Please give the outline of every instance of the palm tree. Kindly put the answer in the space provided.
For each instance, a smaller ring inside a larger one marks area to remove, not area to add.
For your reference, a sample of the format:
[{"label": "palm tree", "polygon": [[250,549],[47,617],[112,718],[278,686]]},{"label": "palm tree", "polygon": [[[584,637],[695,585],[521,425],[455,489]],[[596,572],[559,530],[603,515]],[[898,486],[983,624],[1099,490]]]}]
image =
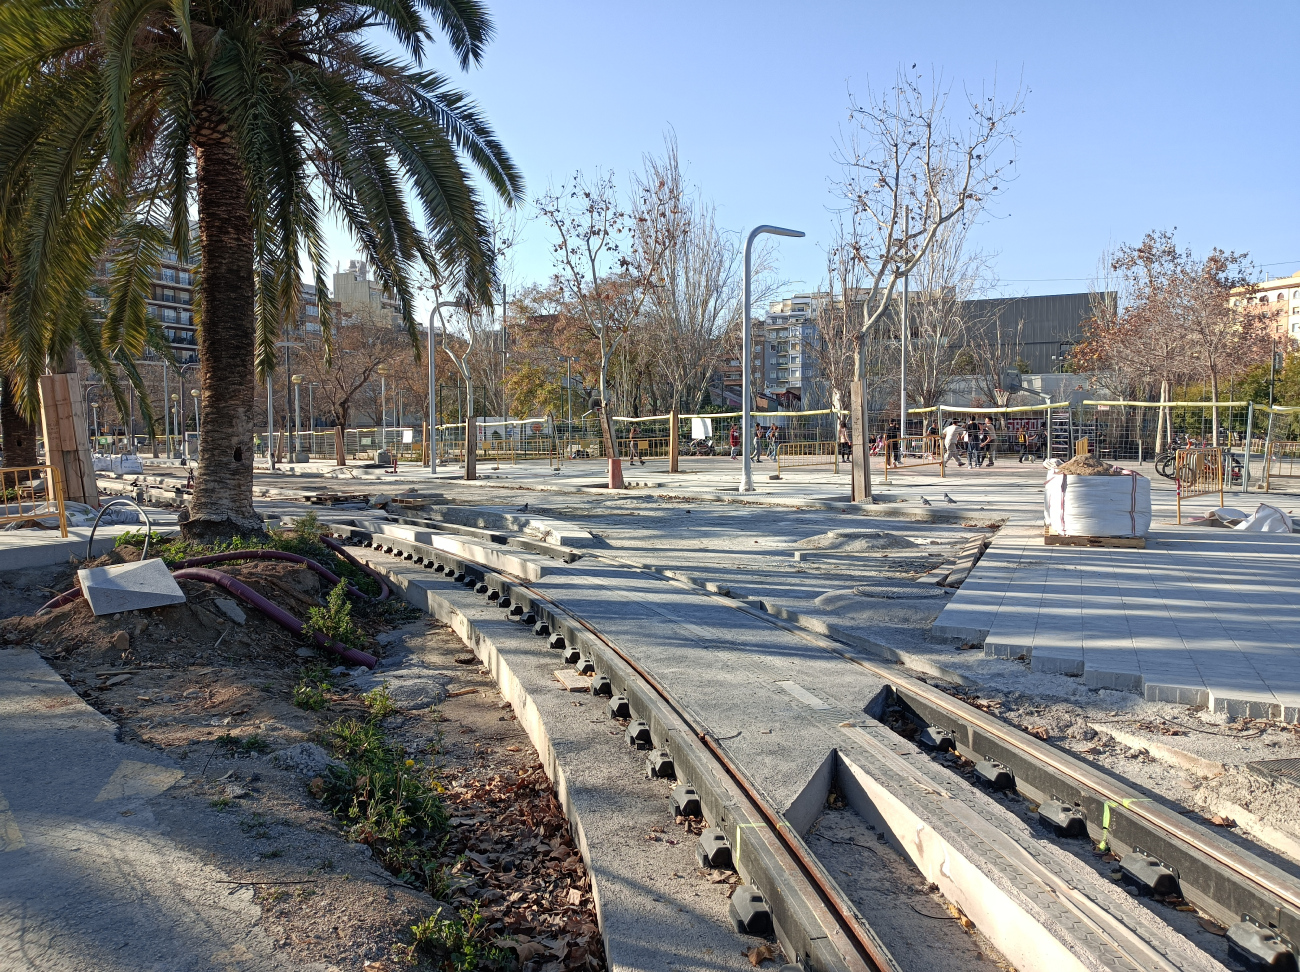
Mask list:
[{"label": "palm tree", "polygon": [[[252,503],[254,375],[275,369],[274,340],[297,315],[301,299],[300,260],[311,264],[319,294],[328,294],[322,220],[331,210],[348,227],[382,283],[393,294],[415,347],[414,280],[421,268],[491,301],[495,271],[481,194],[470,181],[470,167],[507,206],[520,199],[523,180],[473,104],[440,73],[423,65],[437,25],[463,70],[479,63],[494,29],[479,0],[26,0],[0,6],[0,153],[0,192],[20,165],[32,165],[33,200],[15,275],[3,361],[30,395],[23,378],[44,367],[34,339],[49,303],[86,287],[89,264],[51,268],[43,262],[43,242],[60,236],[69,222],[92,223],[103,245],[116,240],[110,308],[103,339],[110,344],[140,332],[146,289],[164,242],[186,259],[195,236],[188,214],[196,209],[202,299],[199,338],[202,428],[199,472],[185,532],[190,539],[212,540],[261,530]],[[36,292],[40,275],[58,282],[49,298]],[[385,33],[405,55],[393,57],[379,43]],[[321,325],[328,335],[332,320],[322,299]],[[46,165],[31,164],[44,150]]]}]

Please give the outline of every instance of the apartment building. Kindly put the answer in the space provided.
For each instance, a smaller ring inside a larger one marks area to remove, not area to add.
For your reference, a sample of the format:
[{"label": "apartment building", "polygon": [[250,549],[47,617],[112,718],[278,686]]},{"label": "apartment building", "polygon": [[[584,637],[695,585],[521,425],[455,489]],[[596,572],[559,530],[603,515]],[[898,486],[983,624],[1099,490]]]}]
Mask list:
[{"label": "apartment building", "polygon": [[381,283],[370,278],[368,262],[350,259],[346,271],[335,271],[332,282],[333,298],[344,317],[368,311],[374,317],[389,316],[395,326],[401,326],[400,312],[395,297],[385,289]]},{"label": "apartment building", "polygon": [[[193,310],[195,278],[194,263],[180,261],[175,250],[169,247],[162,251],[160,264],[153,275],[150,294],[146,299],[146,313],[159,322],[177,360],[182,364],[197,362],[197,345]],[[97,264],[95,293],[90,298],[92,305],[107,313],[110,269],[109,256],[105,255]]]},{"label": "apartment building", "polygon": [[1265,281],[1256,285],[1251,296],[1238,296],[1230,299],[1231,305],[1272,305],[1260,309],[1273,311],[1276,315],[1274,322],[1278,336],[1300,340],[1300,272],[1288,276]]},{"label": "apartment building", "polygon": [[798,408],[803,405],[806,394],[817,378],[814,348],[817,333],[816,314],[818,295],[796,295],[792,298],[770,302],[767,317],[760,330],[755,330],[753,376],[762,376],[755,384],[756,390],[782,408]]}]

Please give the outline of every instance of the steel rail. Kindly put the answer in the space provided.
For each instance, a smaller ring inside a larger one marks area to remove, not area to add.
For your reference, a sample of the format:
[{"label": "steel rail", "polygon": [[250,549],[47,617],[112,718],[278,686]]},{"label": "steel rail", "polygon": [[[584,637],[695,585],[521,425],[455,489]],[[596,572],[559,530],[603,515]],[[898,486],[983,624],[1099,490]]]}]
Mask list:
[{"label": "steel rail", "polygon": [[[694,735],[724,774],[740,791],[764,821],[784,852],[789,855],[800,875],[810,886],[848,941],[858,952],[857,958],[872,972],[898,972],[897,963],[848,901],[836,883],[822,874],[820,866],[792,834],[788,822],[772,808],[745,775],[728,757],[717,739],[708,729],[698,726],[664,686],[640,664],[586,620],[539,591],[528,582],[507,572],[411,541],[385,536],[372,549],[381,550],[386,543],[398,555],[402,547],[427,549],[440,563],[445,561],[471,565],[479,572],[500,577],[510,592],[525,591],[534,606],[542,603],[554,617],[566,619],[598,641],[624,664],[655,693],[676,718]],[[373,538],[379,536],[364,529],[352,528]],[[424,558],[428,564],[433,562],[427,553]]]},{"label": "steel rail", "polygon": [[824,904],[860,951],[862,959],[878,972],[887,972],[898,967],[886,951],[882,955],[879,945],[865,929],[843,897],[843,892],[832,882],[828,882],[799,841],[792,839],[788,822],[770,806],[748,779],[745,773],[731,761],[712,732],[697,725],[655,677],[591,624],[524,581],[511,578],[512,587],[526,590],[532,600],[545,603],[554,614],[565,617],[579,625],[625,663],[649,686],[706,748],[726,774],[741,790],[767,822],[784,849],[797,863],[804,878],[812,884]]},{"label": "steel rail", "polygon": [[1121,789],[1122,784],[1044,742],[918,679],[899,672],[897,667],[866,661],[829,636],[815,633],[743,602],[664,575],[640,565],[600,553],[597,557],[669,582],[733,608],[797,636],[885,680],[897,692],[899,687],[957,719],[972,725],[1011,748],[1044,765],[1073,784],[1093,790],[1099,798],[1173,837],[1218,863],[1300,912],[1300,882],[1283,883],[1257,866],[1250,856],[1224,841],[1207,841],[1208,832],[1178,817],[1155,801],[1143,800],[1137,791]]}]

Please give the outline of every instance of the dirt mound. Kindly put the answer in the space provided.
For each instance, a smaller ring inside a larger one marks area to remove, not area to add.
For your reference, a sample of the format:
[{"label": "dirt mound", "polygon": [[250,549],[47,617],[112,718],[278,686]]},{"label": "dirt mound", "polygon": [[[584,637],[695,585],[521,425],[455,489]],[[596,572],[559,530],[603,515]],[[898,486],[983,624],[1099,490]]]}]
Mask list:
[{"label": "dirt mound", "polygon": [[831,550],[841,552],[858,552],[914,548],[919,545],[906,538],[880,531],[858,530],[834,530],[798,541],[797,546],[810,549]]},{"label": "dirt mound", "polygon": [[1059,466],[1056,470],[1059,474],[1082,476],[1100,476],[1117,474],[1114,466],[1101,461],[1090,455],[1078,456]]}]

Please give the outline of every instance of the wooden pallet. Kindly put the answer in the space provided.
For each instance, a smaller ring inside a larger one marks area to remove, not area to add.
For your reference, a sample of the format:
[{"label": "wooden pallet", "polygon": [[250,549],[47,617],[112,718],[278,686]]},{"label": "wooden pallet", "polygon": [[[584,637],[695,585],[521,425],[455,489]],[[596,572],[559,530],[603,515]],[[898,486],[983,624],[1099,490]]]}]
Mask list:
[{"label": "wooden pallet", "polygon": [[1056,534],[1049,525],[1044,527],[1044,545],[1062,545],[1090,547],[1145,549],[1146,545],[1146,537],[1111,537],[1067,536]]}]

